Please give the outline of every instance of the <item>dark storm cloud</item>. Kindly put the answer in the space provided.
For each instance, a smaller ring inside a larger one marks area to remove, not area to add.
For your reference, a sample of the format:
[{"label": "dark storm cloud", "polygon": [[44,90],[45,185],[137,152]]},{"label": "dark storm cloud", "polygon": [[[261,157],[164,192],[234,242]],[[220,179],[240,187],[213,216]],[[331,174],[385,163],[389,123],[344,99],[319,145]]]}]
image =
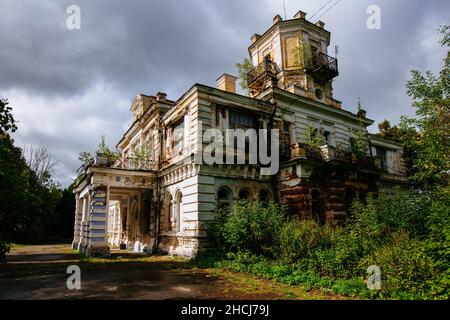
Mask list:
[{"label": "dark storm cloud", "polygon": [[[211,74],[211,70],[219,70],[227,67],[227,57],[234,57],[238,51],[244,53],[251,31],[245,29],[238,33],[239,26],[254,20],[254,15],[242,14],[242,19],[235,18],[243,12],[251,12],[251,6],[241,1],[226,2],[173,0],[164,1],[52,1],[43,3],[34,1],[6,1],[0,5],[1,12],[7,14],[7,19],[0,21],[1,61],[7,62],[0,65],[0,87],[4,89],[19,87],[38,94],[61,95],[72,95],[82,92],[101,79],[121,90],[132,92],[154,90],[179,91],[189,81],[211,82],[219,75]],[[67,30],[65,23],[67,18],[66,9],[72,2],[81,8],[81,30]]]},{"label": "dark storm cloud", "polygon": [[[105,134],[110,145],[115,145],[130,121],[129,108],[134,96],[140,92],[150,94],[160,91],[167,92],[172,99],[176,99],[195,82],[215,85],[215,80],[222,72],[235,73],[234,64],[248,54],[247,49],[252,34],[264,32],[271,25],[273,16],[283,12],[282,0],[222,1],[217,0],[101,1],[62,1],[0,0],[0,44],[0,96],[9,98],[20,124],[15,139],[20,145],[45,144],[60,162],[58,177],[64,184],[68,184],[78,165],[78,152],[85,150],[94,150],[101,134]],[[378,121],[388,118],[396,122],[401,114],[411,114],[410,102],[405,93],[405,84],[411,69],[439,71],[445,51],[437,49],[439,38],[434,30],[441,24],[449,23],[449,1],[388,0],[343,0],[321,18],[332,35],[331,55],[335,44],[339,44],[341,51],[339,57],[340,75],[334,83],[334,97],[343,101],[344,107],[351,111],[356,109],[357,97],[361,97],[369,117]],[[308,13],[308,17],[328,0],[308,1],[286,0],[288,19],[300,9]],[[371,3],[381,7],[382,29],[371,31],[366,28],[366,9]],[[71,3],[81,7],[81,30],[67,30],[66,25],[66,9]]]}]

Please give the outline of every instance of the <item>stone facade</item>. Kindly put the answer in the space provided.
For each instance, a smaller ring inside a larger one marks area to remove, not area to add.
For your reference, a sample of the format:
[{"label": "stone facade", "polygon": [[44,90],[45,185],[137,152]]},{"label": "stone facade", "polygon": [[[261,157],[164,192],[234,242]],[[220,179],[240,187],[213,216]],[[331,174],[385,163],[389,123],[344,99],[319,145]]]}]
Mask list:
[{"label": "stone facade", "polygon": [[[132,123],[117,145],[121,157],[113,164],[99,161],[87,168],[84,177],[75,189],[76,209],[73,247],[91,255],[108,255],[111,247],[119,247],[147,253],[158,251],[190,257],[210,248],[206,227],[218,205],[233,209],[234,204],[241,199],[268,201],[273,200],[287,204],[292,212],[302,219],[315,219],[321,223],[341,224],[347,217],[352,200],[391,185],[406,182],[401,146],[370,136],[366,157],[357,157],[349,151],[351,138],[359,131],[367,132],[366,127],[373,123],[361,109],[358,115],[345,110],[332,94],[332,78],[337,76],[337,61],[324,55],[329,44],[329,32],[324,29],[323,23],[311,24],[301,11],[291,20],[274,19],[274,24],[263,36],[255,35],[249,52],[255,68],[249,72],[250,97],[235,93],[235,77],[226,74],[218,79],[218,88],[196,84],[176,101],[169,100],[163,92],[152,96],[138,94],[131,105]],[[221,132],[235,128],[276,129],[280,131],[280,169],[274,176],[261,175],[262,164],[207,164],[195,160],[210,143],[203,138],[207,129],[216,129]],[[315,60],[316,71],[309,66],[298,67],[292,57],[293,39],[302,39],[310,42],[320,60]],[[318,148],[312,148],[304,134],[312,128],[316,135],[323,136],[323,144]]]}]

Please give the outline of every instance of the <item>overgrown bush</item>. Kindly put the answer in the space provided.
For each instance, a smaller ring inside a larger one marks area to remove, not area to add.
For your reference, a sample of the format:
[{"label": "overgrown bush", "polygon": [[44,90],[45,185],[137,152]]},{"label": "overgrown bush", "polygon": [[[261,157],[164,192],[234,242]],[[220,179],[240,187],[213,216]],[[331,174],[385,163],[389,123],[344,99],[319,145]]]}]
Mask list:
[{"label": "overgrown bush", "polygon": [[279,257],[287,262],[296,262],[296,261],[309,258],[312,251],[317,248],[326,247],[330,245],[329,230],[322,227],[314,221],[310,220],[304,221],[300,221],[295,217],[283,225],[279,236],[280,248]]},{"label": "overgrown bush", "polygon": [[343,229],[338,228],[332,231],[330,235],[330,241],[331,245],[329,247],[319,248],[310,253],[311,256],[308,262],[308,269],[316,272],[321,275],[336,278],[342,278],[346,279],[360,275],[357,268],[359,260],[364,256],[366,252],[360,239],[356,233]]},{"label": "overgrown bush", "polygon": [[286,207],[278,205],[272,202],[266,205],[257,201],[250,203],[244,201],[237,204],[234,211],[230,213],[223,210],[216,211],[216,220],[209,225],[209,231],[218,246],[225,252],[244,252],[246,251],[272,258],[277,256],[280,250],[279,237],[282,228],[288,219],[288,215]]},{"label": "overgrown bush", "polygon": [[[208,231],[222,253],[222,258],[214,265],[238,272],[244,272],[294,285],[301,285],[307,289],[319,288],[339,294],[369,298],[430,299],[445,299],[449,297],[450,271],[449,259],[450,245],[450,217],[448,192],[413,191],[396,188],[393,192],[381,193],[376,197],[370,195],[365,203],[357,201],[354,205],[353,215],[346,225],[341,227],[322,226],[311,220],[300,221],[295,217],[289,217],[285,207],[274,203],[265,206],[260,203],[239,203],[233,212],[217,211],[215,220],[209,227]],[[381,267],[382,291],[368,290],[364,281],[367,277],[367,268],[372,264]]]},{"label": "overgrown bush", "polygon": [[370,265],[376,265],[380,267],[382,274],[382,284],[381,289],[385,294],[389,294],[394,297],[405,299],[412,298],[426,298],[429,291],[429,286],[430,282],[436,275],[432,259],[426,254],[426,250],[424,244],[416,240],[412,239],[405,233],[400,233],[394,235],[386,245],[373,252],[370,256],[361,260],[360,265],[362,270],[366,268]]},{"label": "overgrown bush", "polygon": [[357,222],[356,227],[360,227],[360,231],[369,237],[376,238],[381,241],[385,240],[385,235],[398,231],[403,231],[407,232],[412,236],[422,236],[427,234],[427,230],[426,226],[430,213],[429,209],[432,201],[433,194],[429,192],[409,190],[397,187],[389,192],[379,194],[377,198],[372,195],[367,196],[365,204],[359,201],[355,203],[354,207],[356,212]]}]

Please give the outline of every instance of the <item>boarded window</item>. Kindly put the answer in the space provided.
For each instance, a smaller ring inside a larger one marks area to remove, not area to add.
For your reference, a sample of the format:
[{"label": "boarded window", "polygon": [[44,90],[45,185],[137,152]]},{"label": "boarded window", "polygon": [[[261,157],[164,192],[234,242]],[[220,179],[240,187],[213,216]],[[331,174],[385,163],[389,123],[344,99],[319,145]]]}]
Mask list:
[{"label": "boarded window", "polygon": [[174,155],[175,155],[182,151],[184,146],[184,120],[183,118],[180,122],[175,125],[173,133],[173,145]]},{"label": "boarded window", "polygon": [[297,37],[295,36],[290,36],[292,37],[287,37],[284,39],[285,51],[284,53],[285,67],[289,68],[290,67],[295,67],[297,64],[297,56],[296,52],[297,44]]}]

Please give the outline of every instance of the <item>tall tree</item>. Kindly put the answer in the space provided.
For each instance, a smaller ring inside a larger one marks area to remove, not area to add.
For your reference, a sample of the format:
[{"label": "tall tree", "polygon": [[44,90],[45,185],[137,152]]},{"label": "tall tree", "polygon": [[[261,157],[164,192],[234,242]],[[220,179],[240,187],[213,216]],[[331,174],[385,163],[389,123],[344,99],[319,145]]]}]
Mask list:
[{"label": "tall tree", "polygon": [[[429,71],[422,73],[416,69],[411,72],[412,77],[407,84],[407,91],[413,100],[413,104],[416,114],[415,118],[403,117],[399,126],[408,133],[405,140],[405,144],[410,148],[417,151],[417,159],[414,159],[414,164],[417,170],[413,177],[414,180],[426,185],[436,186],[437,185],[448,185],[448,175],[450,168],[450,139],[450,127],[449,123],[450,113],[450,51],[448,51],[445,59],[443,68],[438,76]],[[449,26],[444,26],[439,31],[443,36],[441,43],[445,47],[450,47],[450,31]],[[417,136],[411,133],[413,129],[417,129]]]},{"label": "tall tree", "polygon": [[45,186],[49,186],[51,183],[51,178],[54,173],[56,168],[58,164],[58,161],[54,159],[49,153],[46,146],[31,146],[23,149],[23,155],[26,160],[29,167],[36,175],[39,183]]}]

